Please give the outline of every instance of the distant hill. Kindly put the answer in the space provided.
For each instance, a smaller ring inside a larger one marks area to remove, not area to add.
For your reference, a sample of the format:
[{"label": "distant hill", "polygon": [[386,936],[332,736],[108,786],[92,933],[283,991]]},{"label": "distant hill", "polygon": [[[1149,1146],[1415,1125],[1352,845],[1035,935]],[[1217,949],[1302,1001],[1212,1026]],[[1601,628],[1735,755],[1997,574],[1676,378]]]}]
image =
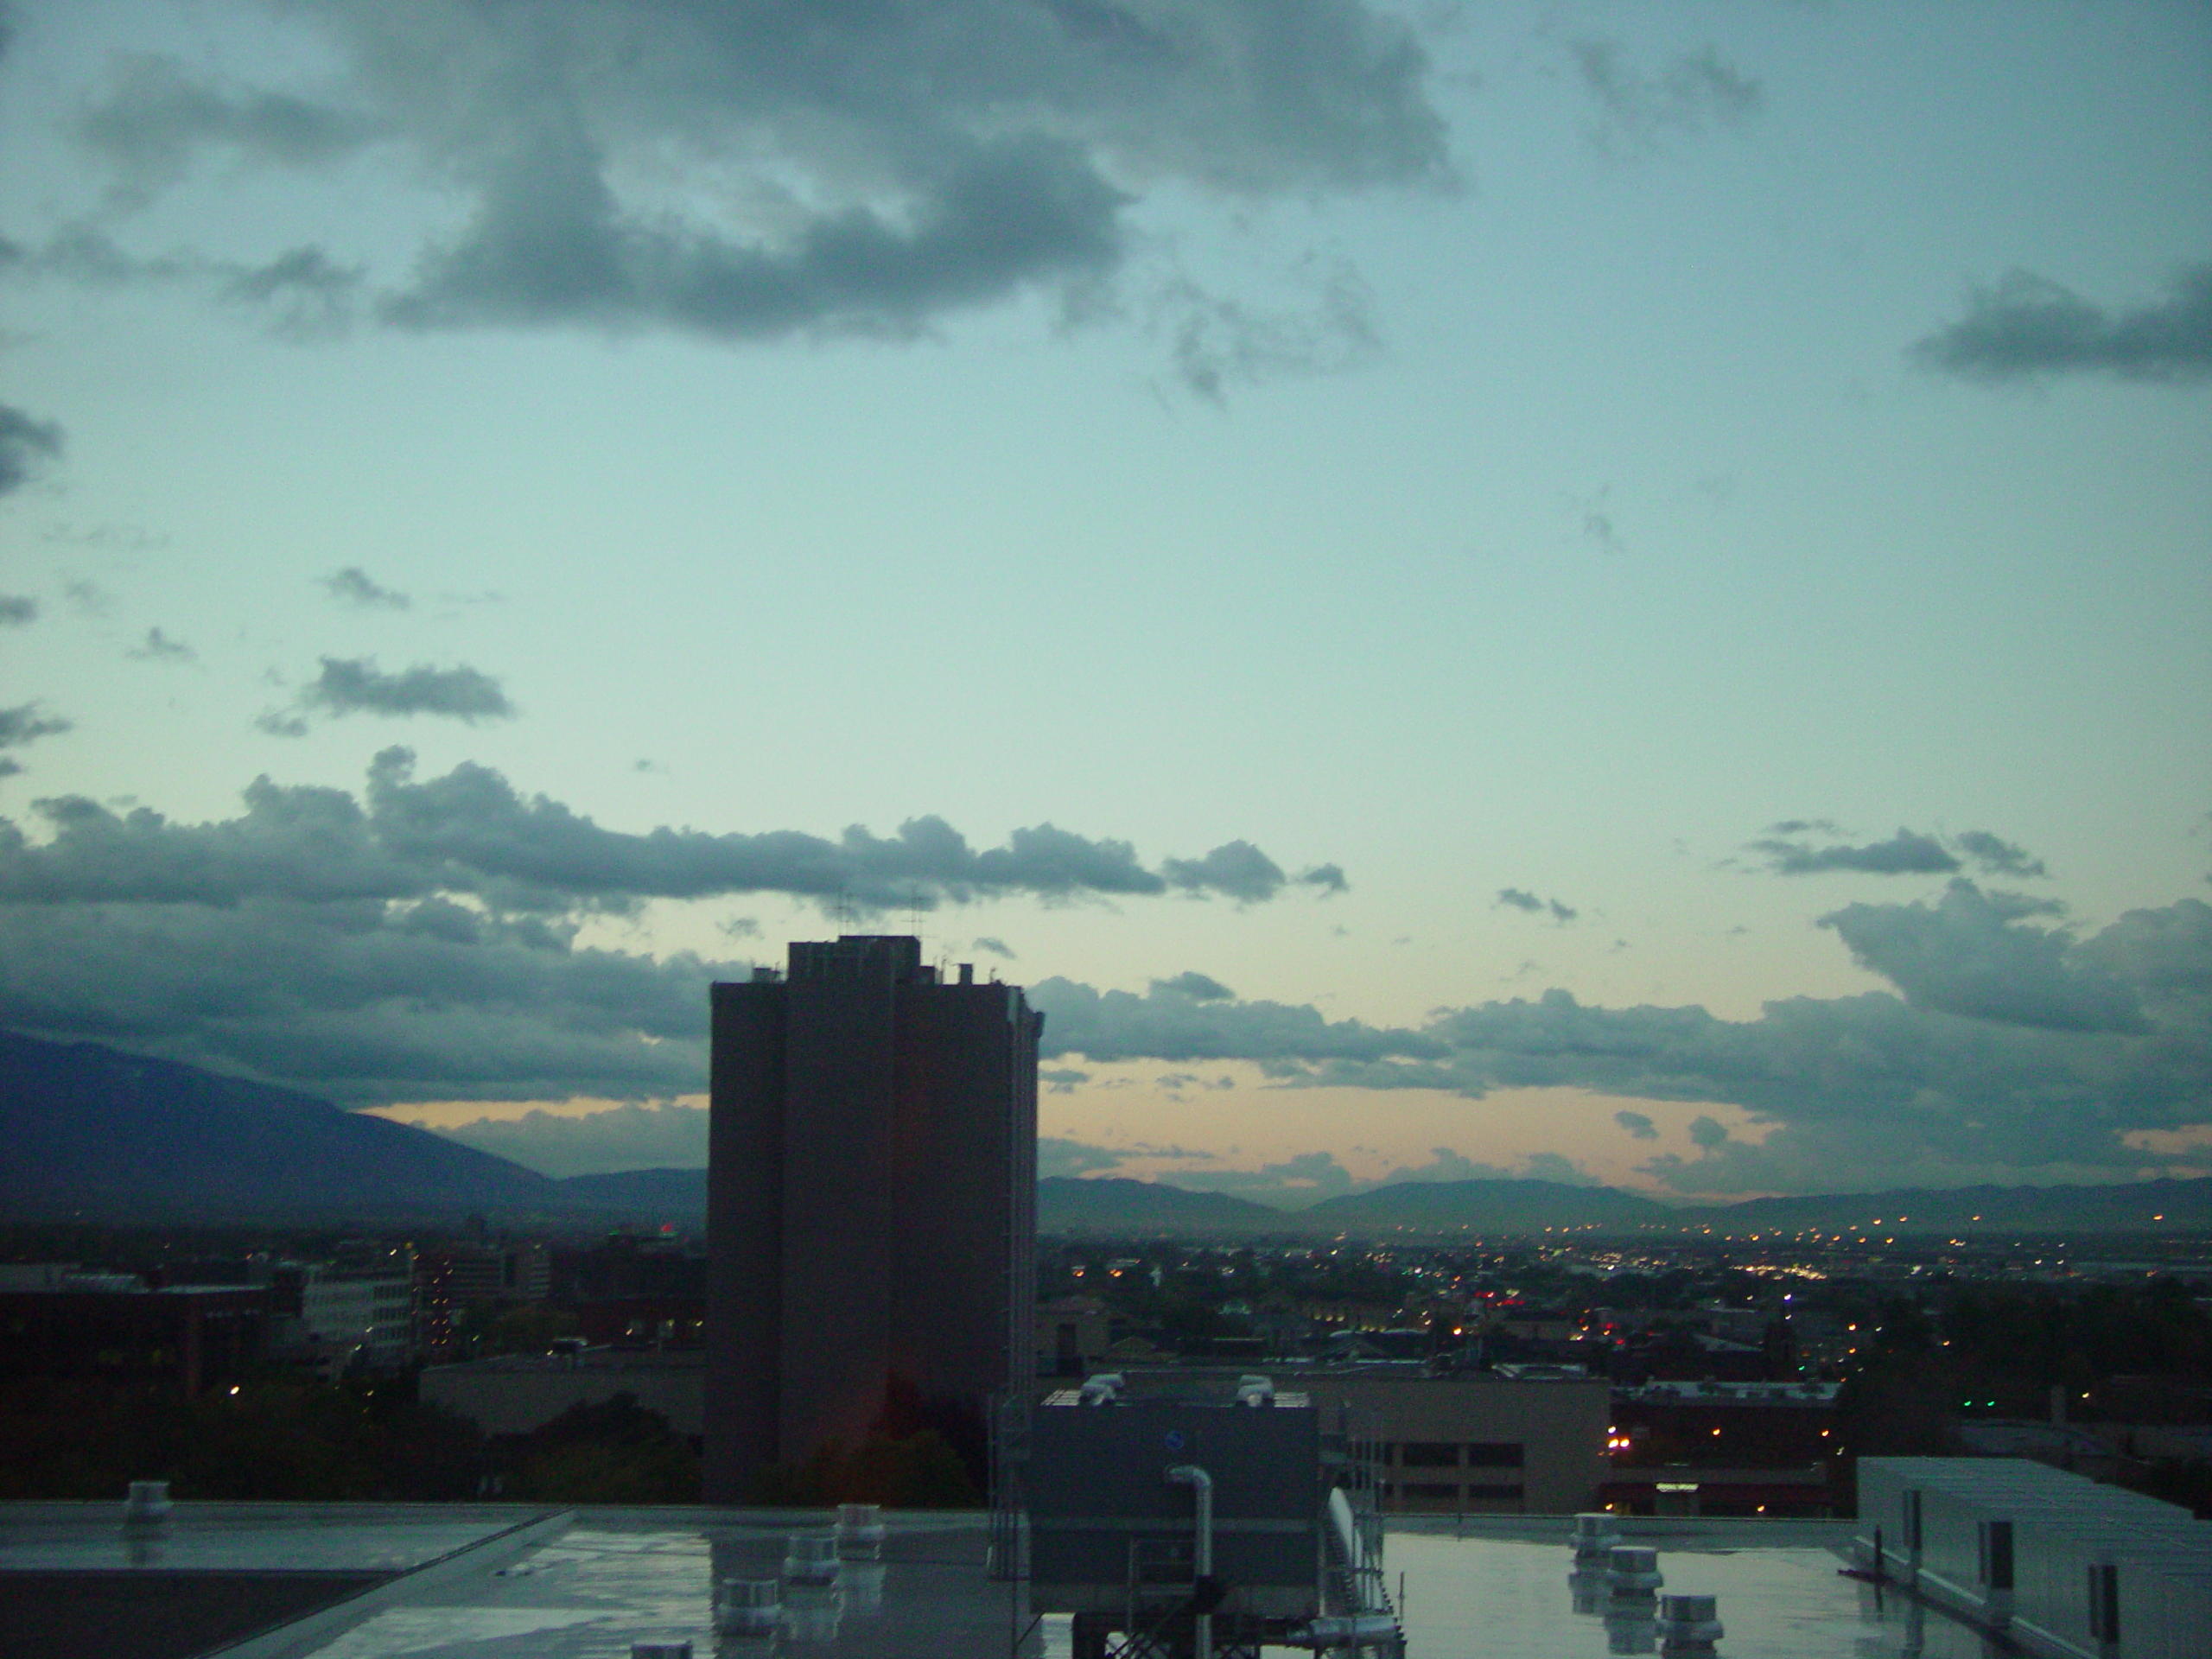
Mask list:
[{"label": "distant hill", "polygon": [[1434,1231],[1498,1232],[1594,1226],[1611,1228],[1673,1222],[1678,1212],[1646,1198],[1602,1186],[1586,1186],[1536,1179],[1473,1179],[1459,1181],[1407,1182],[1325,1199],[1300,1212],[1300,1219],[1311,1229],[1339,1231],[1380,1228]]},{"label": "distant hill", "polygon": [[623,1212],[636,1219],[670,1220],[703,1220],[707,1204],[707,1171],[703,1168],[660,1168],[567,1177],[557,1183],[574,1208],[607,1213]]},{"label": "distant hill", "polygon": [[1292,1233],[1304,1230],[1298,1217],[1229,1195],[1199,1192],[1123,1178],[1046,1177],[1039,1182],[1037,1224],[1039,1231],[1128,1231],[1134,1233]]},{"label": "distant hill", "polygon": [[[707,1174],[703,1169],[652,1169],[555,1179],[408,1124],[343,1110],[310,1095],[84,1043],[58,1043],[0,1033],[0,1217],[161,1220],[279,1217],[403,1217],[473,1212],[657,1222],[703,1218]],[[1684,1209],[1617,1190],[1529,1179],[1400,1183],[1287,1211],[1224,1194],[1119,1178],[1052,1178],[1039,1183],[1038,1224],[1046,1232],[1311,1236],[1370,1230],[1431,1234],[1541,1232],[1545,1227],[1662,1232],[1695,1230],[1899,1235],[2212,1230],[2212,1179],[2050,1187],[1981,1187],[1757,1199]]]},{"label": "distant hill", "polygon": [[401,1123],[346,1111],[309,1095],[84,1043],[61,1044],[0,1032],[0,1212],[11,1217],[182,1219],[228,1216],[410,1215],[470,1211],[553,1211],[569,1203],[560,1184],[515,1164]]}]

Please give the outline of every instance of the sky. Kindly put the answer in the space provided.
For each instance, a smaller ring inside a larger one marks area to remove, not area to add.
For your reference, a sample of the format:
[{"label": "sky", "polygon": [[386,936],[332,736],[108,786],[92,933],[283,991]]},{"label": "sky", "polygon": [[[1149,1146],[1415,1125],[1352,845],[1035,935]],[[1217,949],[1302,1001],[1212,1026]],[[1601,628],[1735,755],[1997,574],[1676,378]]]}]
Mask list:
[{"label": "sky", "polygon": [[705,986],[835,931],[918,931],[930,957],[1027,985],[1046,1022],[1043,1167],[1163,1179],[1290,1204],[1392,1179],[1535,1175],[1687,1197],[2212,1173],[2212,9],[2200,3],[1361,4],[1352,0],[13,0],[0,33],[0,1025],[239,1071],[435,1128],[555,1173],[704,1161]]}]

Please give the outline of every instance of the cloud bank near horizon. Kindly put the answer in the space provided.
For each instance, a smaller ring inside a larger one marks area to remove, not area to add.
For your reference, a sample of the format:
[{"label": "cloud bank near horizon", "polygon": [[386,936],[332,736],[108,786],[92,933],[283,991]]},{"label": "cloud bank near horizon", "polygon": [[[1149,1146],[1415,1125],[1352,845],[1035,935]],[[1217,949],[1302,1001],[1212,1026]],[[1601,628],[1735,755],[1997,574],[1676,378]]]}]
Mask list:
[{"label": "cloud bank near horizon", "polygon": [[[474,764],[419,780],[410,751],[380,753],[363,793],[255,783],[238,818],[190,825],[73,798],[41,802],[45,840],[0,820],[0,1023],[251,1071],[358,1105],[429,1099],[661,1101],[704,1087],[706,986],[751,964],[582,944],[589,917],[645,902],[765,892],[891,906],[1210,894],[1241,906],[1281,895],[1298,884],[1249,846],[1147,868],[1128,845],[1040,825],[978,850],[940,819],[912,819],[893,836],[614,831]],[[1416,1026],[1330,1017],[1314,1005],[1249,998],[1197,969],[1156,977],[1141,994],[1050,976],[1033,985],[1056,1088],[1084,1086],[1080,1062],[1250,1063],[1273,1088],[1433,1091],[1477,1103],[1493,1090],[1560,1087],[1618,1098],[1732,1105],[1755,1126],[1739,1138],[1714,1119],[1690,1156],[1664,1152],[1640,1166],[1650,1179],[1682,1192],[1716,1193],[2141,1173],[2188,1160],[2140,1150],[2139,1136],[2212,1122],[2212,906],[2188,898],[2083,934],[2056,903],[1954,878],[1932,899],[1844,905],[1819,918],[1857,963],[1892,988],[1848,997],[1777,999],[1754,1020],[1723,1020],[1700,1006],[1595,1007],[1567,993],[1441,1007]],[[624,1117],[596,1126],[606,1144],[562,1159],[617,1156]],[[1335,1182],[1319,1164],[1266,1180]],[[1617,1127],[1648,1139],[1649,1116],[1624,1111]],[[2019,850],[1999,842],[1986,858],[2017,862]],[[586,1130],[540,1127],[577,1147]]]}]

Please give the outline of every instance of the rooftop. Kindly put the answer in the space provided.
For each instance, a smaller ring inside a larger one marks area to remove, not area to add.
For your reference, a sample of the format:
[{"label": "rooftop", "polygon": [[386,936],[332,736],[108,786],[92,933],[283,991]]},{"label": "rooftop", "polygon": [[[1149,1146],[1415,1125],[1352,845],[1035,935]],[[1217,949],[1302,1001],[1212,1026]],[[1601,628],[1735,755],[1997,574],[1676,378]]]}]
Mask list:
[{"label": "rooftop", "polygon": [[[133,1659],[174,1659],[208,1652],[249,1659],[626,1659],[632,1642],[690,1640],[700,1659],[715,1653],[711,1593],[718,1580],[777,1577],[790,1534],[827,1526],[828,1515],[688,1509],[542,1510],[522,1506],[180,1504],[162,1538],[149,1545],[125,1539],[117,1504],[0,1504],[0,1649],[47,1651],[25,1618],[60,1617],[81,1633],[86,1611],[126,1596],[219,1589],[251,1624],[220,1632],[230,1646],[137,1644]],[[1658,1546],[1668,1591],[1715,1593],[1726,1632],[1719,1654],[1796,1659],[1916,1654],[1926,1659],[1982,1659],[1997,1652],[1966,1625],[1838,1573],[1848,1523],[1624,1521],[1630,1540]],[[1392,1522],[1385,1557],[1393,1590],[1404,1574],[1403,1613],[1412,1659],[1472,1659],[1508,1653],[1532,1659],[1599,1659],[1618,1637],[1573,1572],[1563,1516]],[[1065,1618],[1027,1619],[1013,1587],[986,1577],[987,1518],[977,1514],[893,1514],[881,1563],[848,1563],[844,1585],[804,1606],[792,1592],[785,1616],[808,1652],[860,1659],[1014,1654],[1021,1659],[1060,1659],[1071,1650]],[[296,1606],[238,1600],[240,1585],[296,1586]],[[76,1586],[73,1604],[54,1599],[55,1586]]]}]

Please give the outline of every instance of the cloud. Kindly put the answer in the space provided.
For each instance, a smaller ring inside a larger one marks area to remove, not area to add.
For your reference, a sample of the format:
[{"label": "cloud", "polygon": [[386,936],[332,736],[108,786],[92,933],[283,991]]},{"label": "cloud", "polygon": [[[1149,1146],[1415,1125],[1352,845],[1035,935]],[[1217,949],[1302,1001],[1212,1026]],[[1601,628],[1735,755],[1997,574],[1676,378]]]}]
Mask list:
[{"label": "cloud", "polygon": [[58,423],[37,420],[13,405],[0,404],[0,496],[12,493],[28,482],[44,462],[58,458],[63,448],[64,433]]},{"label": "cloud", "polygon": [[465,722],[513,717],[515,711],[498,679],[465,664],[442,669],[422,664],[396,673],[384,673],[371,658],[342,659],[321,658],[319,677],[300,693],[301,708],[338,715],[364,712],[393,718],[424,715],[457,719]]},{"label": "cloud", "polygon": [[1036,1171],[1040,1178],[1077,1178],[1091,1173],[1119,1169],[1127,1154],[1109,1147],[1099,1147],[1062,1137],[1039,1136]]},{"label": "cloud", "polygon": [[1614,1113],[1615,1122],[1634,1139],[1649,1141],[1658,1139],[1658,1132],[1653,1119],[1647,1114],[1631,1110],[1623,1109]]},{"label": "cloud", "polygon": [[1179,1171],[1161,1178],[1167,1184],[1191,1190],[1228,1193],[1261,1202],[1293,1208],[1352,1192],[1361,1185],[1331,1152],[1303,1154],[1252,1170],[1219,1169]]},{"label": "cloud", "polygon": [[1172,982],[1155,982],[1142,997],[1124,991],[1101,990],[1056,976],[1030,987],[1029,1001],[1046,1014],[1046,1041],[1053,1055],[1079,1053],[1097,1063],[1147,1058],[1176,1063],[1248,1058],[1263,1065],[1283,1063],[1298,1071],[1313,1063],[1333,1059],[1374,1062],[1406,1058],[1444,1059],[1451,1052],[1446,1043],[1419,1033],[1370,1027],[1357,1020],[1330,1021],[1311,1007],[1199,996]]},{"label": "cloud", "polygon": [[[1100,1060],[1249,1059],[1280,1086],[1438,1090],[1478,1098],[1495,1090],[1565,1087],[1623,1098],[1711,1103],[1742,1109],[1763,1133],[1716,1146],[1697,1160],[1662,1158],[1645,1167],[1687,1192],[1820,1191],[1853,1182],[1872,1185],[2133,1174],[2158,1163],[2123,1137],[2201,1122],[2212,1091],[2212,906],[2190,899],[2163,910],[2133,912],[2088,939],[2031,922],[2042,904],[1958,885],[1936,905],[1852,906],[1829,918],[1829,927],[1899,993],[1770,1001],[1755,1020],[1720,1020],[1701,1007],[1598,1008],[1562,992],[1441,1010],[1417,1028],[1330,1021],[1311,1006],[1130,995],[1050,980],[1033,988],[1053,1052]],[[1640,1114],[1616,1120],[1634,1134]]]},{"label": "cloud", "polygon": [[1287,881],[1281,868],[1250,842],[1241,840],[1218,846],[1198,860],[1168,859],[1163,863],[1162,873],[1171,887],[1198,893],[1216,893],[1245,903],[1264,902],[1276,896]]},{"label": "cloud", "polygon": [[1580,912],[1576,908],[1555,899],[1544,899],[1526,890],[1512,887],[1498,889],[1493,907],[1509,907],[1533,913],[1548,912],[1560,926],[1577,919]]},{"label": "cloud", "polygon": [[73,607],[81,615],[101,619],[110,614],[115,607],[114,595],[91,579],[73,579],[64,585],[64,593]]},{"label": "cloud", "polygon": [[1382,347],[1372,316],[1372,294],[1357,270],[1339,258],[1318,279],[1311,302],[1301,309],[1263,310],[1238,299],[1211,294],[1186,278],[1173,281],[1157,301],[1158,330],[1168,335],[1175,372],[1188,390],[1218,404],[1230,384],[1261,382],[1290,373],[1341,372],[1373,358]]},{"label": "cloud", "polygon": [[1914,344],[1908,355],[1922,368],[1990,384],[2072,373],[2107,373],[2120,378],[2174,385],[2197,384],[2212,376],[2212,262],[2188,265],[2171,280],[2168,298],[2113,313],[2056,283],[2017,269],[1990,287],[1972,289],[1966,315]]},{"label": "cloud", "polygon": [[708,1110],[671,1101],[623,1104],[580,1115],[536,1109],[514,1118],[489,1117],[452,1126],[422,1125],[453,1141],[516,1162],[553,1178],[649,1168],[704,1168],[708,1162]]},{"label": "cloud", "polygon": [[575,945],[567,930],[437,899],[403,904],[256,898],[231,904],[0,905],[0,1027],[109,1043],[285,1082],[351,1105],[440,1099],[651,1098],[703,1090],[706,1077],[705,999],[714,978],[744,978],[750,968],[681,954],[662,960]]},{"label": "cloud", "polygon": [[1688,1133],[1694,1144],[1709,1151],[1729,1140],[1726,1128],[1710,1116],[1700,1115],[1690,1122]]},{"label": "cloud", "polygon": [[412,601],[407,594],[385,587],[373,580],[359,566],[346,566],[321,579],[321,583],[338,602],[356,609],[385,609],[404,611],[410,608]]},{"label": "cloud", "polygon": [[1643,73],[1629,62],[1618,42],[1588,38],[1571,41],[1567,49],[1580,79],[1600,111],[1601,124],[1592,135],[1606,149],[1623,143],[1643,149],[1656,149],[1668,137],[1696,137],[1711,126],[1740,127],[1759,113],[1764,99],[1761,85],[1726,63],[1712,46],[1680,57],[1656,73]]},{"label": "cloud", "polygon": [[2048,876],[2048,870],[2043,861],[2028,853],[2025,849],[1986,830],[1963,831],[1955,838],[1956,843],[1984,873],[2024,878]]},{"label": "cloud", "polygon": [[1341,867],[1333,861],[1306,868],[1293,879],[1297,884],[1319,888],[1325,898],[1348,892],[1350,884]]},{"label": "cloud", "polygon": [[1230,988],[1207,976],[1193,971],[1186,971],[1170,979],[1152,982],[1154,992],[1170,994],[1201,1002],[1234,1001],[1235,994]]},{"label": "cloud", "polygon": [[[372,312],[396,327],[662,327],[733,340],[827,331],[910,336],[944,313],[1040,288],[1074,298],[1112,276],[1130,256],[1129,210],[1151,192],[1195,186],[1203,200],[1440,181],[1447,175],[1442,123],[1422,93],[1425,59],[1406,25],[1356,0],[1287,0],[1195,8],[1138,8],[1083,0],[986,0],[955,6],[699,6],[676,0],[554,0],[496,18],[465,0],[325,0],[293,15],[324,35],[346,98],[240,86],[149,54],[124,59],[76,130],[115,171],[118,210],[150,201],[217,154],[240,166],[319,168],[375,143],[408,175],[443,185],[463,211],[416,246],[412,277],[377,295]],[[1357,337],[1326,304],[1312,324],[1287,323],[1233,302],[1193,308],[1180,368],[1193,385],[1332,359]],[[342,259],[310,245],[319,277],[350,270]]]},{"label": "cloud", "polygon": [[2023,907],[1956,878],[1936,905],[1852,905],[1822,918],[1820,925],[1834,929],[1859,963],[1895,983],[1916,1005],[1973,1018],[2056,1030],[2133,1032],[2144,1029],[2144,1017],[2134,991],[2109,969],[2079,957],[2066,930],[2024,925]]},{"label": "cloud", "polygon": [[291,95],[217,83],[196,75],[171,56],[137,52],[116,54],[107,86],[72,124],[76,138],[113,168],[118,194],[132,205],[143,205],[185,178],[200,150],[226,149],[241,162],[296,167],[321,164],[351,152],[375,136],[378,124],[371,118]]},{"label": "cloud", "polygon": [[161,627],[149,627],[143,640],[126,653],[130,658],[141,660],[188,663],[197,661],[197,653],[188,645],[168,637]]},{"label": "cloud", "polygon": [[41,703],[35,702],[0,709],[0,750],[23,747],[45,736],[61,734],[72,729],[72,723],[65,718],[45,713]]},{"label": "cloud", "polygon": [[1901,828],[1888,840],[1857,845],[1834,843],[1816,847],[1777,836],[1753,841],[1750,847],[1769,857],[1769,868],[1777,874],[1795,875],[1841,872],[1878,874],[1954,874],[1961,868],[1961,861],[1936,837]]},{"label": "cloud", "polygon": [[974,940],[971,948],[977,951],[998,957],[1003,959],[1013,960],[1016,958],[1016,952],[1001,939],[988,936],[981,936]]},{"label": "cloud", "polygon": [[38,610],[36,601],[27,596],[0,594],[0,626],[22,626],[29,625],[36,620]]},{"label": "cloud", "polygon": [[1075,1068],[1041,1068],[1039,1074],[1040,1081],[1051,1093],[1071,1093],[1076,1087],[1090,1080],[1091,1073]]},{"label": "cloud", "polygon": [[[416,779],[412,751],[392,747],[375,757],[364,793],[257,780],[245,791],[245,813],[219,823],[181,825],[144,807],[121,817],[92,800],[70,796],[35,804],[50,834],[41,843],[0,819],[0,902],[232,905],[253,898],[316,903],[470,894],[506,910],[620,906],[645,898],[687,899],[769,892],[886,908],[959,903],[1017,893],[1051,899],[1164,894],[1169,884],[1141,864],[1127,842],[1090,839],[1048,825],[1015,831],[1002,847],[976,849],[940,817],[909,819],[894,836],[877,836],[855,825],[834,840],[791,830],[723,835],[663,827],[641,835],[609,830],[543,795],[524,798],[497,771],[465,762],[442,777]],[[7,714],[35,724],[35,704]]]}]

